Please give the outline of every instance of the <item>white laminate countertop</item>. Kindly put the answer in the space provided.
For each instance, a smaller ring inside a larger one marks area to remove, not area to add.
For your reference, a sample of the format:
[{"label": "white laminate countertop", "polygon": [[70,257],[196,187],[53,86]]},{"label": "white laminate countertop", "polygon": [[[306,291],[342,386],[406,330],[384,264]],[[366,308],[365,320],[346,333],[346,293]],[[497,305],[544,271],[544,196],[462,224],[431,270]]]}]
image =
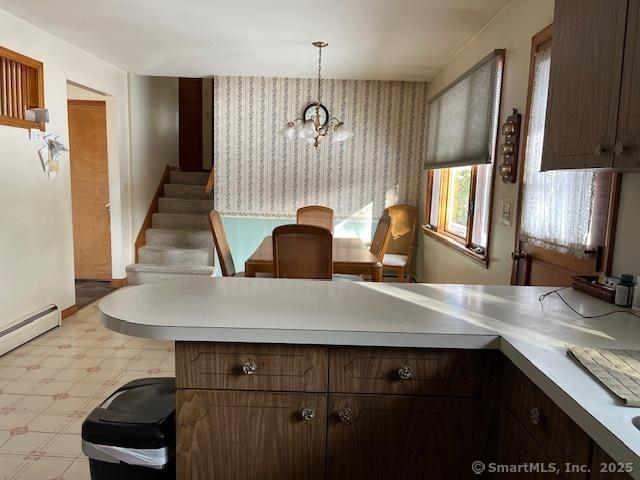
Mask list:
[{"label": "white laminate countertop", "polygon": [[[99,305],[106,328],[129,335],[167,340],[380,346],[432,348],[499,349],[617,461],[635,463],[634,478],[640,479],[640,431],[631,421],[640,414],[640,408],[626,407],[570,358],[565,351],[568,345],[608,348],[640,349],[640,318],[620,313],[596,319],[582,319],[572,312],[555,296],[549,296],[542,307],[537,297],[551,289],[540,287],[485,286],[431,284],[408,284],[203,277],[123,288],[103,299]],[[595,315],[611,311],[616,307],[567,288],[562,294],[568,302],[584,314]]]}]

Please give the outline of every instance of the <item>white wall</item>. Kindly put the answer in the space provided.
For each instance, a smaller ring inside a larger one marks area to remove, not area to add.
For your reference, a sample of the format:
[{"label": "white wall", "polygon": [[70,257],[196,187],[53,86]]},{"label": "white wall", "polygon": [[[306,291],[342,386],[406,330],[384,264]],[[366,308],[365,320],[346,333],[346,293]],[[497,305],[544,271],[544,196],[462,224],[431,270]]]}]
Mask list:
[{"label": "white wall", "polygon": [[[75,304],[70,182],[68,155],[62,160],[60,176],[51,182],[42,171],[37,152],[40,144],[29,140],[28,131],[24,129],[0,126],[0,236],[0,326],[49,304],[56,304],[63,309]],[[119,163],[113,173],[118,179],[119,187],[112,198],[112,234],[119,239],[113,250],[114,262],[120,262],[120,273],[124,274],[124,259],[131,255],[128,215],[127,175],[129,162],[127,77],[125,72],[5,12],[0,10],[0,45],[44,62],[45,92],[45,103],[50,112],[50,121],[46,130],[58,133],[68,144],[67,111],[67,79],[117,98],[118,124]]]},{"label": "white wall", "polygon": [[[504,122],[514,107],[524,114],[526,100],[532,36],[553,22],[554,0],[514,0],[503,9],[478,35],[473,38],[429,84],[429,97],[433,96],[494,49],[505,48],[506,54],[502,93],[500,125]],[[476,263],[450,248],[419,232],[419,250],[416,262],[416,270],[420,281],[439,283],[502,284],[510,283],[512,263],[510,255],[513,249],[515,236],[517,189],[516,184],[504,184],[497,175],[495,181],[491,240],[489,248],[490,260],[488,269]],[[500,224],[501,201],[504,196],[513,199],[513,213],[512,226],[508,227]]]},{"label": "white wall", "polygon": [[[116,120],[110,124],[117,142],[116,153],[109,156],[113,278],[125,278],[125,266],[132,261],[133,251],[132,212],[131,201],[135,202],[135,225],[142,209],[145,214],[159,180],[156,172],[177,161],[177,81],[169,79],[148,79],[132,76],[130,80],[126,72],[0,9],[0,45],[44,62],[45,104],[51,113],[47,131],[58,133],[68,144],[67,107],[67,81],[81,85],[105,95],[116,110]],[[0,327],[49,304],[55,304],[64,309],[75,304],[72,222],[69,157],[63,157],[59,176],[51,182],[43,173],[37,153],[41,143],[29,140],[28,130],[0,125],[0,257]],[[133,92],[132,105],[135,111],[131,118],[135,125],[130,131],[129,90]],[[134,144],[130,145],[130,136],[134,138]],[[136,156],[131,158],[131,146]]]},{"label": "white wall", "polygon": [[137,236],[167,165],[178,166],[178,78],[148,77],[131,75],[129,80],[130,92],[131,131],[131,230],[134,241]]}]

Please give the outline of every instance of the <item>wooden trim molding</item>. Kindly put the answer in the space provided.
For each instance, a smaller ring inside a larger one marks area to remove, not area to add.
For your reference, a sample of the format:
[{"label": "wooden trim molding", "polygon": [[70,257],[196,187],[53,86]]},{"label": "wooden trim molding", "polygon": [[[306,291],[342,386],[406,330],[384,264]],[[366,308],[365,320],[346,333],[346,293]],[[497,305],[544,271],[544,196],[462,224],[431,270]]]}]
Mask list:
[{"label": "wooden trim molding", "polygon": [[77,304],[75,304],[61,311],[61,319],[64,320],[78,312],[79,308],[78,308]]},{"label": "wooden trim molding", "polygon": [[120,288],[125,286],[128,284],[128,280],[126,277],[124,278],[117,279],[117,278],[112,279],[110,283],[111,287]]},{"label": "wooden trim molding", "polygon": [[152,222],[152,215],[158,212],[159,199],[162,197],[164,190],[164,185],[169,183],[170,172],[178,169],[169,165],[167,165],[150,205],[147,213],[135,241],[134,250],[135,262],[138,263],[138,249],[145,245],[145,234],[146,230],[151,228]]},{"label": "wooden trim molding", "polygon": [[449,247],[465,256],[488,270],[489,260],[488,252],[484,255],[477,254],[473,250],[466,246],[464,244],[448,235],[431,230],[427,225],[420,225],[421,229],[426,236],[433,238],[440,243]]}]

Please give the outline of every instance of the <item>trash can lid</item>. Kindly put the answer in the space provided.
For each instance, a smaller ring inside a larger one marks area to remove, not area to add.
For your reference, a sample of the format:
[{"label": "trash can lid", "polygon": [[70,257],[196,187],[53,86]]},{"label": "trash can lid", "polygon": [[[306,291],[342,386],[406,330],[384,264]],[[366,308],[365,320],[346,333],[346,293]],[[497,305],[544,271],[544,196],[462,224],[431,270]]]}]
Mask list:
[{"label": "trash can lid", "polygon": [[82,427],[82,437],[85,441],[96,444],[136,448],[161,448],[175,444],[175,378],[141,378],[128,383],[115,392],[89,414]]}]

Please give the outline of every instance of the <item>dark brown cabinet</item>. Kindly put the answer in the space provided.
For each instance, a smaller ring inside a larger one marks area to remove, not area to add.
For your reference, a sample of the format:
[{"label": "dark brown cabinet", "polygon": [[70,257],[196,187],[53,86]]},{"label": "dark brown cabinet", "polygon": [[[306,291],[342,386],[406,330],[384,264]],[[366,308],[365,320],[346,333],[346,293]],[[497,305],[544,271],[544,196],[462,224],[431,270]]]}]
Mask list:
[{"label": "dark brown cabinet", "polygon": [[602,450],[602,448],[597,445],[594,446],[593,458],[591,468],[591,480],[632,480],[630,473],[626,473],[634,470],[634,466],[623,464],[616,462]]},{"label": "dark brown cabinet", "polygon": [[624,61],[616,143],[614,148],[615,152],[614,167],[619,168],[631,168],[636,169],[640,168],[640,39],[640,0],[629,0],[628,7],[627,32],[625,47]]},{"label": "dark brown cabinet", "polygon": [[[389,479],[422,480],[477,478],[472,469],[473,462],[481,461],[496,478],[605,480],[629,480],[623,465],[615,464],[574,421],[523,373],[496,351],[256,344],[237,344],[206,342],[176,342],[177,425],[177,480],[385,480]],[[491,470],[491,466],[506,468],[528,465],[539,470]],[[564,469],[567,464],[583,468],[570,473]]]},{"label": "dark brown cabinet", "polygon": [[385,480],[395,478],[407,480],[420,479],[441,479],[464,478],[470,476],[470,465],[476,457],[473,448],[477,433],[476,421],[480,407],[478,399],[465,398],[417,397],[394,395],[350,395],[330,394],[329,398],[327,478],[333,480]]},{"label": "dark brown cabinet", "polygon": [[318,394],[204,390],[180,390],[178,391],[177,442],[177,458],[178,478],[197,480],[241,480],[252,479],[275,480],[320,480],[325,478],[326,424],[326,395]]},{"label": "dark brown cabinet", "polygon": [[[542,162],[542,170],[573,169],[612,167],[614,163],[618,110],[623,63],[628,0],[555,0],[554,33]],[[634,105],[635,115],[640,114],[640,105]]]}]

